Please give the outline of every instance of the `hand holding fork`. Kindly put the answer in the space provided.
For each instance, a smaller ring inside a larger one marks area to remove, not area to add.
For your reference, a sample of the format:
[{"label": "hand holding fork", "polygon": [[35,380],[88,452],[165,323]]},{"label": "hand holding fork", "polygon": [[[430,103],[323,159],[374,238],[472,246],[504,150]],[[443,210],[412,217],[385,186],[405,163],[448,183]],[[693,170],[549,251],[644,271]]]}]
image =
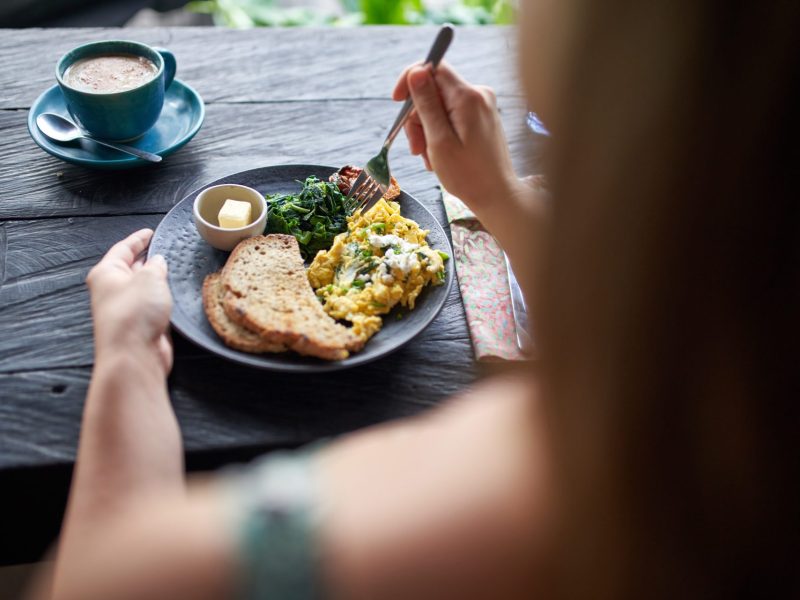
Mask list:
[{"label": "hand holding fork", "polygon": [[[380,151],[377,155],[370,159],[351,187],[348,198],[353,198],[357,201],[356,210],[365,211],[385,194],[391,184],[391,178],[388,160],[388,152],[393,142],[405,123],[413,108],[413,99],[409,96],[388,133]],[[435,70],[452,41],[454,30],[450,25],[444,25],[439,31],[426,59],[424,64],[430,64]]]}]

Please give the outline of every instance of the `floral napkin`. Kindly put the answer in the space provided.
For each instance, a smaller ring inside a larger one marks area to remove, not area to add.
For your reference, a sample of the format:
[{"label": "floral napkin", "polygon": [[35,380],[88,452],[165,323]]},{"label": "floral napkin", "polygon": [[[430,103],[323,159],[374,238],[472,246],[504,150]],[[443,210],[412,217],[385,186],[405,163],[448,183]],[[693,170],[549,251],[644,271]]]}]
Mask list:
[{"label": "floral napkin", "polygon": [[[469,329],[476,359],[481,361],[522,360],[527,359],[517,345],[508,278],[503,251],[493,236],[489,234],[462,201],[442,188],[443,201],[452,235],[455,265]],[[543,183],[537,179],[533,181],[534,186]]]}]

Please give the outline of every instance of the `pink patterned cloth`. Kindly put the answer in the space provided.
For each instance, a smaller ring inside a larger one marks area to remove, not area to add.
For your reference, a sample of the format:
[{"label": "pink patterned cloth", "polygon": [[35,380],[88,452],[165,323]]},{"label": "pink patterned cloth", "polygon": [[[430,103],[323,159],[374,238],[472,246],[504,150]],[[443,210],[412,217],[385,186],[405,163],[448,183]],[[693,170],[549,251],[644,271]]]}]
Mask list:
[{"label": "pink patterned cloth", "polygon": [[443,201],[452,235],[455,265],[469,329],[476,359],[484,361],[513,360],[522,360],[526,359],[517,345],[507,273],[502,249],[492,235],[485,231],[473,213],[456,197],[442,188]]},{"label": "pink patterned cloth", "polygon": [[[442,188],[443,202],[450,226],[453,243],[455,265],[469,329],[476,359],[486,361],[513,360],[524,360],[528,358],[520,350],[517,344],[508,277],[503,251],[493,236],[485,230],[475,216],[462,201]],[[525,179],[537,191],[544,192],[548,189],[543,175],[534,175]]]}]

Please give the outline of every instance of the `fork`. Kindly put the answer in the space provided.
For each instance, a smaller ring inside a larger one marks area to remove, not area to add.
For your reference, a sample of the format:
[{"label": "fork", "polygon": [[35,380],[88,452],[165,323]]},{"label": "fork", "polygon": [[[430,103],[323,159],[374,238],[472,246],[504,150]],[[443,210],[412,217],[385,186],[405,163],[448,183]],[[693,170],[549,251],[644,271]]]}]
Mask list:
[{"label": "fork", "polygon": [[[369,160],[351,187],[348,197],[356,201],[356,210],[365,211],[388,191],[391,184],[391,178],[388,160],[388,152],[393,142],[405,123],[413,108],[413,100],[409,95],[387,135],[379,153]],[[453,26],[443,25],[439,31],[423,65],[431,64],[434,70],[443,57],[451,42],[454,34]]]}]

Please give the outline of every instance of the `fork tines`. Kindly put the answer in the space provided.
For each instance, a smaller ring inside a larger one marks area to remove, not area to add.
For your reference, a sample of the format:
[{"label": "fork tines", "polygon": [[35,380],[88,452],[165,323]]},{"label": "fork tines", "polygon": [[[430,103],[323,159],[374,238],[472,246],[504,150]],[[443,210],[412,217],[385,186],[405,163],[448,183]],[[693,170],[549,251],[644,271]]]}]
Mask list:
[{"label": "fork tines", "polygon": [[351,187],[348,197],[353,198],[358,202],[356,210],[365,211],[375,202],[381,198],[385,192],[379,182],[368,175],[365,169],[360,173]]}]

